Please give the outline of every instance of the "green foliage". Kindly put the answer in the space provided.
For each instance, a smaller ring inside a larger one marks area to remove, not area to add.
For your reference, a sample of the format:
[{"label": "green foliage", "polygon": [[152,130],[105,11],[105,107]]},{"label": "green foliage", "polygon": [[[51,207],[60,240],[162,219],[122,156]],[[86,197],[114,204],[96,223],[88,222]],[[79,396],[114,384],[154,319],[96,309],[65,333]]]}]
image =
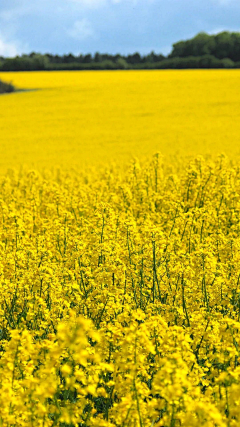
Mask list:
[{"label": "green foliage", "polygon": [[228,58],[225,58],[221,60],[216,58],[212,55],[207,54],[202,56],[190,56],[182,58],[180,57],[176,57],[167,59],[158,64],[156,64],[156,68],[163,69],[192,69],[207,68],[205,69],[214,68],[234,68],[235,65],[233,61]]},{"label": "green foliage", "polygon": [[0,81],[0,94],[6,93],[10,93],[14,91],[15,90],[14,86],[10,83],[4,82],[1,80]]},{"label": "green foliage", "polygon": [[198,34],[190,40],[183,41],[173,44],[173,49],[169,57],[179,57],[200,56],[208,54],[220,59],[228,58],[235,62],[240,61],[240,33],[233,32],[232,33],[225,31],[215,35],[209,35],[203,32]]},{"label": "green foliage", "polygon": [[6,58],[3,62],[2,60],[1,69],[3,71],[27,71],[40,70],[44,70],[48,69],[48,65],[49,61],[48,57],[46,55],[36,54],[31,54],[29,55],[23,55],[20,57],[18,56],[14,58]]},{"label": "green foliage", "polygon": [[24,55],[13,58],[0,58],[0,71],[22,71],[45,70],[91,70],[144,69],[157,69],[212,68],[239,68],[240,60],[240,33],[231,33],[226,31],[215,35],[209,35],[205,32],[201,32],[191,39],[173,44],[172,52],[166,57],[161,54],[157,54],[153,51],[145,56],[141,55],[137,52],[125,56],[118,54],[114,55],[108,54],[104,54],[97,52],[93,55],[89,54],[75,56],[71,53],[63,56],[48,54],[41,54],[33,52],[28,55]]}]

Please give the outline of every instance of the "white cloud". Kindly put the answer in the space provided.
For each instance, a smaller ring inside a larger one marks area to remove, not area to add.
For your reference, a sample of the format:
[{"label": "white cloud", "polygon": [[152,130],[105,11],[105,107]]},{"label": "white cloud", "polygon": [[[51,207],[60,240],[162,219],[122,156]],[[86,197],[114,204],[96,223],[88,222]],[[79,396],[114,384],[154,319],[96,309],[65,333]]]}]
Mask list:
[{"label": "white cloud", "polygon": [[215,35],[224,31],[229,31],[225,29],[227,28],[222,27],[218,27],[216,28],[215,28],[209,31],[206,32],[211,35]]},{"label": "white cloud", "polygon": [[23,43],[19,40],[17,39],[16,35],[10,36],[3,31],[1,31],[0,34],[0,56],[9,57],[13,57],[17,55],[20,55],[29,51],[29,47],[28,43]]},{"label": "white cloud", "polygon": [[215,35],[222,32],[226,31],[235,32],[239,32],[240,30],[239,28],[223,27],[218,27],[206,32],[211,35]]},{"label": "white cloud", "polygon": [[72,28],[68,30],[67,34],[71,37],[77,40],[81,40],[79,41],[86,39],[90,37],[93,37],[95,33],[91,24],[87,19],[81,19],[83,20],[78,20],[74,23]]},{"label": "white cloud", "polygon": [[10,57],[15,56],[19,53],[18,47],[16,43],[12,42],[7,42],[0,38],[0,56]]}]

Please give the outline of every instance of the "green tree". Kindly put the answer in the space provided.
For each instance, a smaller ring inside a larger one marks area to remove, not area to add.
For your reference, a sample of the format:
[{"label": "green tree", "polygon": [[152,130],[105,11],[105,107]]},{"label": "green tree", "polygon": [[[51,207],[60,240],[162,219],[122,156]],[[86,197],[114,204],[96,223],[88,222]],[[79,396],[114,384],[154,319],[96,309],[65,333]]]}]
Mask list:
[{"label": "green tree", "polygon": [[207,55],[212,55],[219,59],[229,58],[234,61],[240,61],[240,33],[232,33],[225,31],[215,35],[209,35],[203,32],[200,33],[191,39],[173,44],[173,48],[169,58],[178,57],[200,56]]},{"label": "green tree", "polygon": [[127,62],[124,58],[119,57],[116,61],[116,64],[117,68],[122,69],[128,69],[129,67],[128,63]]}]

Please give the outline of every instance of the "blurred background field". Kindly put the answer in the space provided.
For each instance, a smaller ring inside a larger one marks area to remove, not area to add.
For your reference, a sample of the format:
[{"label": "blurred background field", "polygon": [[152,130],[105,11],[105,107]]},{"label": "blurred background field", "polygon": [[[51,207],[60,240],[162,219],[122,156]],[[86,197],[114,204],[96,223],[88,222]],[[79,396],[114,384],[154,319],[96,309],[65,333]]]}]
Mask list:
[{"label": "blurred background field", "polygon": [[231,157],[239,154],[240,134],[240,70],[162,70],[160,71],[112,71],[93,72],[89,71],[37,72],[17,72],[0,73],[0,79],[13,83],[19,89],[29,89],[0,97],[0,171],[4,172],[8,168],[24,165],[38,168],[56,166],[67,168],[72,166],[76,167],[90,163],[97,164],[113,161],[124,162],[133,157],[149,156],[158,151],[167,156],[177,154],[181,155],[212,154],[224,152]]}]

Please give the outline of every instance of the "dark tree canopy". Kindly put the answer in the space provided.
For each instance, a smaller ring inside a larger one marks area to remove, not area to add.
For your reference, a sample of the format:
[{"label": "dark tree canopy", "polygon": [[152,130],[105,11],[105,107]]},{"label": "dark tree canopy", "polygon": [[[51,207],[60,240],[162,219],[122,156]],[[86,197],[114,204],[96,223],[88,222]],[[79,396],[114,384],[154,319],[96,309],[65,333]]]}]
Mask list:
[{"label": "dark tree canopy", "polygon": [[49,53],[43,54],[33,52],[27,55],[18,56],[14,58],[8,58],[0,57],[0,71],[22,71],[45,70],[102,70],[106,69],[110,70],[123,69],[145,69],[212,68],[240,68],[240,33],[225,31],[215,35],[210,35],[204,32],[201,32],[191,39],[174,43],[171,53],[166,57],[153,51],[146,55],[142,55],[138,52],[126,55],[116,54],[114,55],[106,53],[84,54],[74,55],[71,53],[63,55],[54,55]]},{"label": "dark tree canopy", "polygon": [[215,35],[209,35],[203,32],[198,34],[190,40],[182,41],[173,44],[173,48],[170,57],[177,57],[200,56],[208,54],[213,56],[218,59],[228,58],[235,62],[240,61],[240,33],[233,32],[232,33],[225,31]]},{"label": "dark tree canopy", "polygon": [[11,83],[5,82],[1,80],[0,81],[0,94],[14,92],[15,90],[14,86]]}]

